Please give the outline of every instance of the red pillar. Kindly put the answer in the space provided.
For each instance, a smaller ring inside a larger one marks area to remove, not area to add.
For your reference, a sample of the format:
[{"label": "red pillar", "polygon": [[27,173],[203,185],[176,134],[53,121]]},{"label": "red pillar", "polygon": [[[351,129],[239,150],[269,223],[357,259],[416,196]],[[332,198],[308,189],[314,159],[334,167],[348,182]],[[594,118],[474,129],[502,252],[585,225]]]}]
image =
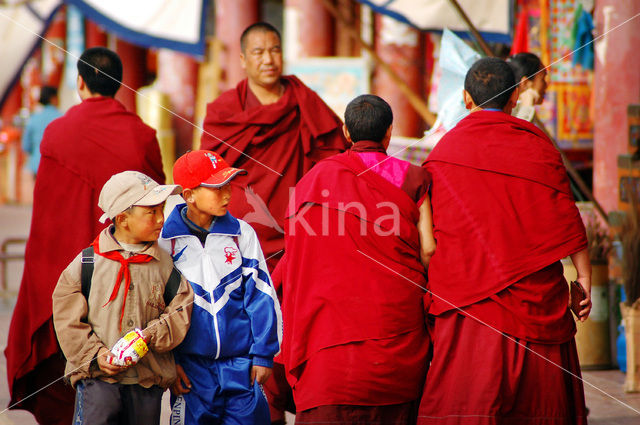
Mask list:
[{"label": "red pillar", "polygon": [[66,35],[66,8],[61,8],[56,14],[47,31],[44,37],[52,43],[42,42],[42,84],[57,87],[59,86],[61,79],[65,56],[64,50]]},{"label": "red pillar", "polygon": [[107,46],[107,34],[99,25],[92,21],[86,18],[85,23],[85,47],[88,48],[102,46]]},{"label": "red pillar", "polygon": [[[345,25],[334,20],[335,33],[335,39],[334,43],[335,47],[334,55],[347,57],[354,56],[359,56],[360,48],[359,44],[354,39],[348,31]],[[351,0],[338,0],[336,5],[340,15],[346,17],[347,21],[357,26],[360,24],[358,12],[360,4]]]},{"label": "red pillar", "polygon": [[120,39],[116,39],[116,51],[120,57],[123,64],[123,74],[122,85],[116,95],[116,99],[123,103],[128,110],[134,112],[136,111],[135,97],[136,95],[135,91],[144,85],[146,73],[146,52],[144,48],[132,44]]},{"label": "red pillar", "polygon": [[245,28],[259,20],[259,5],[257,0],[246,0],[242,1],[232,0],[215,0],[216,14],[216,18],[215,22],[216,36],[222,43],[222,51],[220,59],[223,69],[223,76],[220,89],[225,90],[234,87],[240,81],[247,77],[241,66],[239,57],[241,52],[240,45],[240,37]]},{"label": "red pillar", "polygon": [[[423,91],[423,78],[422,74],[423,62],[421,51],[421,36],[419,31],[405,24],[388,17],[376,14],[375,19],[375,44],[376,52],[408,85],[414,91],[420,95]],[[394,135],[409,137],[421,137],[424,130],[424,124],[419,115],[411,106],[408,100],[400,91],[389,75],[379,68],[375,69],[373,81],[373,92],[387,101],[390,105],[394,113],[393,131]]]},{"label": "red pillar", "polygon": [[619,196],[617,166],[617,156],[628,152],[627,104],[640,102],[640,57],[637,53],[637,49],[640,44],[640,20],[633,19],[612,31],[612,29],[640,12],[640,3],[636,0],[597,0],[595,14],[596,34],[607,34],[596,42],[595,49],[596,62],[593,86],[595,91],[594,116],[594,195],[606,211],[617,210]]},{"label": "red pillar", "polygon": [[314,0],[285,0],[285,6],[286,12],[291,18],[286,21],[287,40],[293,40],[294,52],[287,52],[288,57],[305,57],[330,56],[334,54],[334,27],[332,17],[324,5],[322,1]]},{"label": "red pillar", "polygon": [[193,127],[190,123],[194,121],[195,100],[198,71],[198,64],[195,59],[187,55],[165,49],[160,49],[157,56],[158,62],[158,87],[160,91],[169,95],[171,110],[190,122],[186,122],[176,116],[172,116],[172,126],[175,133],[175,141],[177,156],[192,148],[193,136]]},{"label": "red pillar", "polygon": [[0,112],[0,118],[2,121],[2,127],[12,126],[14,116],[18,114],[20,109],[22,105],[22,92],[23,92],[21,84],[17,83],[10,89],[10,93],[7,97],[4,103]]}]

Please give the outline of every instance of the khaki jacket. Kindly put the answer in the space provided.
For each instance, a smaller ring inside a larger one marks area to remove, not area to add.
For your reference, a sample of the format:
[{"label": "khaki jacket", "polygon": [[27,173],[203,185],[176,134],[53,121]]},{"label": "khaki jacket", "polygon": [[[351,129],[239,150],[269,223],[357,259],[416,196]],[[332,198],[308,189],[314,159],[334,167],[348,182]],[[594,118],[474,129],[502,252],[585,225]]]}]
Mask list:
[{"label": "khaki jacket", "polygon": [[[67,359],[66,374],[74,386],[78,380],[86,378],[98,378],[109,383],[138,384],[144,387],[155,385],[166,388],[176,379],[174,358],[170,351],[182,342],[189,328],[193,297],[193,291],[190,284],[183,277],[177,294],[168,306],[164,305],[163,296],[165,286],[173,267],[172,257],[154,242],[139,253],[154,257],[150,262],[129,264],[131,281],[122,321],[122,331],[118,330],[123,303],[124,278],[115,300],[107,304],[120,268],[120,263],[95,254],[94,259],[94,270],[88,303],[81,291],[81,253],[76,257],[61,275],[53,294],[53,320],[59,343]],[[109,349],[124,335],[135,328],[141,328],[149,337],[149,352],[134,366],[116,375],[108,377],[99,368],[95,359],[102,347]],[[110,232],[113,225],[101,232],[99,242],[100,252],[119,250],[125,258],[131,255],[118,244]]]}]

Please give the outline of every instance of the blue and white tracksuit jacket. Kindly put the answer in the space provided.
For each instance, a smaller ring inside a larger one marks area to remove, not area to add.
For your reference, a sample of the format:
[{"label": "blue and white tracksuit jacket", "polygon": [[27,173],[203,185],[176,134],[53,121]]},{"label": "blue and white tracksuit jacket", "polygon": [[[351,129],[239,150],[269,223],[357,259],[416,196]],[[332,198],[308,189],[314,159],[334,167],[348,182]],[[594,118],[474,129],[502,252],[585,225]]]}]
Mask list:
[{"label": "blue and white tracksuit jacket", "polygon": [[[194,302],[190,328],[183,342],[175,351],[176,362],[183,367],[192,384],[191,392],[184,395],[185,406],[180,414],[186,421],[177,423],[195,423],[207,418],[216,423],[225,423],[224,415],[237,415],[230,423],[262,423],[266,408],[266,423],[269,423],[268,407],[257,383],[251,388],[249,375],[252,365],[272,367],[274,357],[279,351],[282,338],[282,318],[280,308],[255,231],[245,222],[234,217],[229,213],[215,220],[203,246],[198,237],[191,233],[180,212],[187,205],[183,204],[176,207],[165,222],[159,242],[173,257],[175,265],[194,288]],[[228,394],[237,395],[244,390],[250,394],[241,394],[237,403],[230,400]],[[256,411],[247,416],[247,403],[254,403]],[[247,402],[246,397],[263,399]],[[234,403],[238,408],[239,413],[234,411]]]}]

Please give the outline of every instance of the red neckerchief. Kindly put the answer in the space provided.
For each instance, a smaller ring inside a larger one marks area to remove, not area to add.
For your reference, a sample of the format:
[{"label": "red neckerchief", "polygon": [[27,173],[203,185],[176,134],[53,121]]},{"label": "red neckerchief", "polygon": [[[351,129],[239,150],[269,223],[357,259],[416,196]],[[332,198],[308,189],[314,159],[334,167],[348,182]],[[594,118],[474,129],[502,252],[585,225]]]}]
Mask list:
[{"label": "red neckerchief", "polygon": [[119,262],[121,265],[116,278],[113,290],[109,299],[103,306],[104,307],[116,298],[120,288],[121,282],[124,276],[125,283],[123,303],[122,308],[119,325],[119,330],[122,331],[122,323],[125,307],[127,297],[131,282],[131,277],[128,265],[131,263],[145,263],[150,262],[153,258],[152,256],[145,254],[135,254],[128,258],[124,258],[119,251],[100,252],[99,247],[99,236],[97,236],[93,243],[95,253],[111,260]]}]

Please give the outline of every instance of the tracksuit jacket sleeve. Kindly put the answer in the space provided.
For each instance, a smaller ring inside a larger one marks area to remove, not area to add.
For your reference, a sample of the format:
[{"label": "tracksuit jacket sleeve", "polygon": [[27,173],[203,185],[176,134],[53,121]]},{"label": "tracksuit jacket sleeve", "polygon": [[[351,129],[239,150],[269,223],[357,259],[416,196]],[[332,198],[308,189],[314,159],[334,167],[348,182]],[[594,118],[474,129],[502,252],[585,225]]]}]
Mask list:
[{"label": "tracksuit jacket sleeve", "polygon": [[248,355],[252,356],[254,365],[269,367],[273,367],[273,357],[279,352],[282,339],[282,318],[279,303],[271,281],[264,257],[254,230],[248,225],[243,222],[242,234],[239,241],[239,247],[242,254],[242,262],[243,283],[245,287],[244,304],[245,310],[250,317],[253,340]]},{"label": "tracksuit jacket sleeve", "polygon": [[149,335],[149,347],[153,350],[160,353],[171,350],[178,346],[184,339],[189,328],[193,302],[193,290],[191,286],[183,276],[178,291],[170,304],[165,309],[159,318],[149,321],[144,331]]}]

